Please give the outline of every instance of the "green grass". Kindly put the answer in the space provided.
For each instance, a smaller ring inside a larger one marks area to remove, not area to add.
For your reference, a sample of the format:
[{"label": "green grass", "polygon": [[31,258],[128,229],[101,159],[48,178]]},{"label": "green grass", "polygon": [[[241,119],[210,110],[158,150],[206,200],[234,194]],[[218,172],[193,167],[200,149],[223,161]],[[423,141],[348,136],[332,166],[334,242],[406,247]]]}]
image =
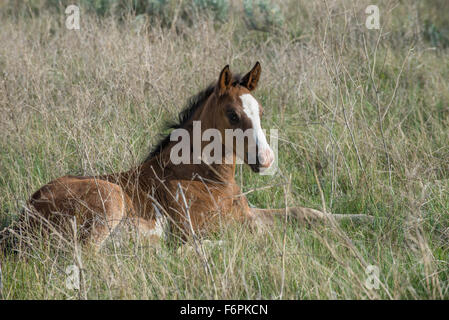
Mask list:
[{"label": "green grass", "polygon": [[[143,159],[163,128],[163,120],[174,119],[188,98],[216,79],[221,68],[229,63],[234,72],[246,72],[258,59],[263,68],[260,86],[254,94],[264,107],[263,127],[279,129],[279,172],[274,176],[258,176],[245,167],[237,169],[237,181],[242,182],[244,191],[271,186],[248,194],[249,202],[258,207],[283,207],[285,203],[323,209],[320,187],[327,210],[336,213],[366,213],[376,218],[372,225],[352,225],[301,227],[279,221],[269,233],[257,234],[237,225],[225,226],[220,233],[211,235],[211,240],[225,240],[224,245],[206,249],[205,257],[187,249],[179,250],[164,243],[161,248],[151,248],[133,239],[124,241],[117,248],[112,241],[100,253],[78,252],[73,245],[61,245],[57,240],[36,239],[35,247],[17,256],[1,256],[4,299],[215,299],[447,299],[449,295],[449,130],[449,53],[444,46],[433,48],[433,44],[416,31],[430,19],[443,30],[449,17],[436,2],[422,2],[419,8],[422,18],[413,20],[416,7],[402,3],[392,10],[388,1],[380,1],[382,32],[364,29],[364,9],[368,2],[356,7],[340,1],[331,4],[290,1],[278,3],[285,18],[283,26],[272,32],[248,30],[238,15],[239,7],[231,7],[229,19],[219,24],[209,16],[197,24],[179,24],[176,29],[160,28],[155,23],[136,33],[132,16],[120,21],[108,16],[98,18],[87,13],[82,15],[80,32],[65,30],[62,16],[55,12],[43,10],[34,16],[2,13],[0,33],[0,177],[0,227],[13,222],[31,193],[50,180],[66,174],[90,175],[126,170]],[[82,263],[85,285],[78,291],[66,288],[66,267]],[[380,289],[366,288],[368,264],[379,268]],[[203,269],[206,256],[208,269]]]}]

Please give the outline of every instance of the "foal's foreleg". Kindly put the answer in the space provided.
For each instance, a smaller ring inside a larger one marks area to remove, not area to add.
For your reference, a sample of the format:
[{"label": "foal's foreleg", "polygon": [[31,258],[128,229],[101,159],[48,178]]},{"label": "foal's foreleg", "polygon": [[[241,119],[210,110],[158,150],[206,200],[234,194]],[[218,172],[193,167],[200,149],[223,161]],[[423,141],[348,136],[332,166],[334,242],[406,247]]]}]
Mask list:
[{"label": "foal's foreleg", "polygon": [[95,251],[98,251],[102,246],[105,241],[117,227],[121,222],[125,215],[125,209],[122,203],[113,206],[113,208],[109,208],[104,214],[98,213],[93,219],[89,237],[87,239],[89,244],[93,246]]},{"label": "foal's foreleg", "polygon": [[166,221],[162,218],[158,217],[154,219],[146,219],[139,217],[131,217],[126,219],[129,226],[133,229],[138,237],[142,237],[145,240],[150,244],[158,244],[161,239],[165,237],[166,228],[165,223]]},{"label": "foal's foreleg", "polygon": [[369,223],[373,221],[373,217],[362,214],[339,214],[325,213],[311,208],[299,207],[292,207],[285,209],[272,209],[250,208],[252,214],[256,221],[265,225],[272,225],[277,216],[277,218],[285,219],[285,215],[287,215],[287,220],[294,221],[301,225],[308,225],[321,222],[344,221],[349,221],[355,223]]}]

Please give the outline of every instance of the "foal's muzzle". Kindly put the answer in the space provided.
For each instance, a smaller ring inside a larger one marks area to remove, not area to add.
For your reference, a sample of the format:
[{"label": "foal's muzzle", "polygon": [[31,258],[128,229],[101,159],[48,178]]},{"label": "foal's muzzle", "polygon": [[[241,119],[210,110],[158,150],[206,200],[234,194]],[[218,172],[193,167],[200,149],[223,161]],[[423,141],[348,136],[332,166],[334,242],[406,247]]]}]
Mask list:
[{"label": "foal's muzzle", "polygon": [[[265,148],[264,150],[260,150],[256,147],[256,153],[257,155],[255,163],[249,163],[249,165],[253,172],[259,173],[261,170],[261,168],[268,168],[273,164],[274,160],[274,154],[271,148]],[[249,155],[248,157],[247,155],[247,159],[250,159]]]}]

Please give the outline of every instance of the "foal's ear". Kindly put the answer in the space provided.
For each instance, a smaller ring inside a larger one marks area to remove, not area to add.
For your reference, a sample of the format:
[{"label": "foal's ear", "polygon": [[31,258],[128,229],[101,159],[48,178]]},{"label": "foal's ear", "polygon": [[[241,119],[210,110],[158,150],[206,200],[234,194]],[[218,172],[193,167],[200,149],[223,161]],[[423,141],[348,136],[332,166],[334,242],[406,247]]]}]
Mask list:
[{"label": "foal's ear", "polygon": [[218,86],[218,94],[221,95],[225,93],[227,89],[229,89],[232,83],[232,74],[230,70],[229,65],[226,65],[221,72],[219,77]]},{"label": "foal's ear", "polygon": [[240,84],[241,85],[245,87],[250,91],[253,91],[257,86],[261,73],[261,67],[259,62],[256,62],[256,63],[250,72],[248,73],[241,79]]},{"label": "foal's ear", "polygon": [[218,88],[217,86],[218,91],[218,95],[220,96],[224,93],[231,87],[232,83],[232,74],[230,68],[229,70],[229,65],[228,65],[222,69],[220,73],[220,77],[218,79]]}]

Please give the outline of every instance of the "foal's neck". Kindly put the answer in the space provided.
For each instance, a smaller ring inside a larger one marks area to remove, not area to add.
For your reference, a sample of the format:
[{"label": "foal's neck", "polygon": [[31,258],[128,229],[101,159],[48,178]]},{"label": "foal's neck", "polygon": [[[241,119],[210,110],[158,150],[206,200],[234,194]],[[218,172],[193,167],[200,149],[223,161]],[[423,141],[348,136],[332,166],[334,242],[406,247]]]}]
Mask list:
[{"label": "foal's neck", "polygon": [[[225,161],[225,152],[223,151],[222,161],[219,163],[208,164],[202,161],[198,164],[194,164],[193,157],[193,152],[190,152],[190,164],[174,164],[170,158],[172,148],[176,145],[177,142],[171,142],[159,153],[144,163],[142,165],[143,178],[156,175],[162,179],[177,180],[195,180],[228,184],[234,182],[236,159],[234,154],[232,161]],[[189,131],[191,137],[193,136],[191,130],[193,129],[187,125],[185,129]],[[203,147],[202,145],[201,152]]]},{"label": "foal's neck", "polygon": [[[201,121],[201,136],[206,129],[215,128],[214,108],[210,108],[211,101],[207,100],[202,108],[198,108],[189,120],[181,126],[188,131],[191,139],[190,144],[191,151],[190,154],[190,164],[173,164],[170,158],[172,148],[179,142],[170,142],[157,154],[141,165],[142,174],[140,175],[142,179],[147,179],[152,176],[164,180],[196,180],[208,182],[214,182],[225,185],[234,184],[236,158],[234,154],[231,163],[225,161],[226,153],[222,151],[222,161],[218,164],[213,164],[209,165],[203,162],[199,164],[194,164],[193,157],[193,139],[199,137],[194,137],[193,132],[193,121]],[[201,152],[205,144],[201,143]]]},{"label": "foal's neck", "polygon": [[227,184],[234,182],[235,170],[235,156],[233,163],[227,164],[224,158],[222,159],[221,164],[207,164],[203,162],[199,164],[173,164],[170,157],[171,148],[174,146],[170,143],[161,153],[155,156],[141,165],[140,169],[141,173],[140,175],[142,179],[148,179],[149,177],[153,177],[165,180],[194,180]]}]

